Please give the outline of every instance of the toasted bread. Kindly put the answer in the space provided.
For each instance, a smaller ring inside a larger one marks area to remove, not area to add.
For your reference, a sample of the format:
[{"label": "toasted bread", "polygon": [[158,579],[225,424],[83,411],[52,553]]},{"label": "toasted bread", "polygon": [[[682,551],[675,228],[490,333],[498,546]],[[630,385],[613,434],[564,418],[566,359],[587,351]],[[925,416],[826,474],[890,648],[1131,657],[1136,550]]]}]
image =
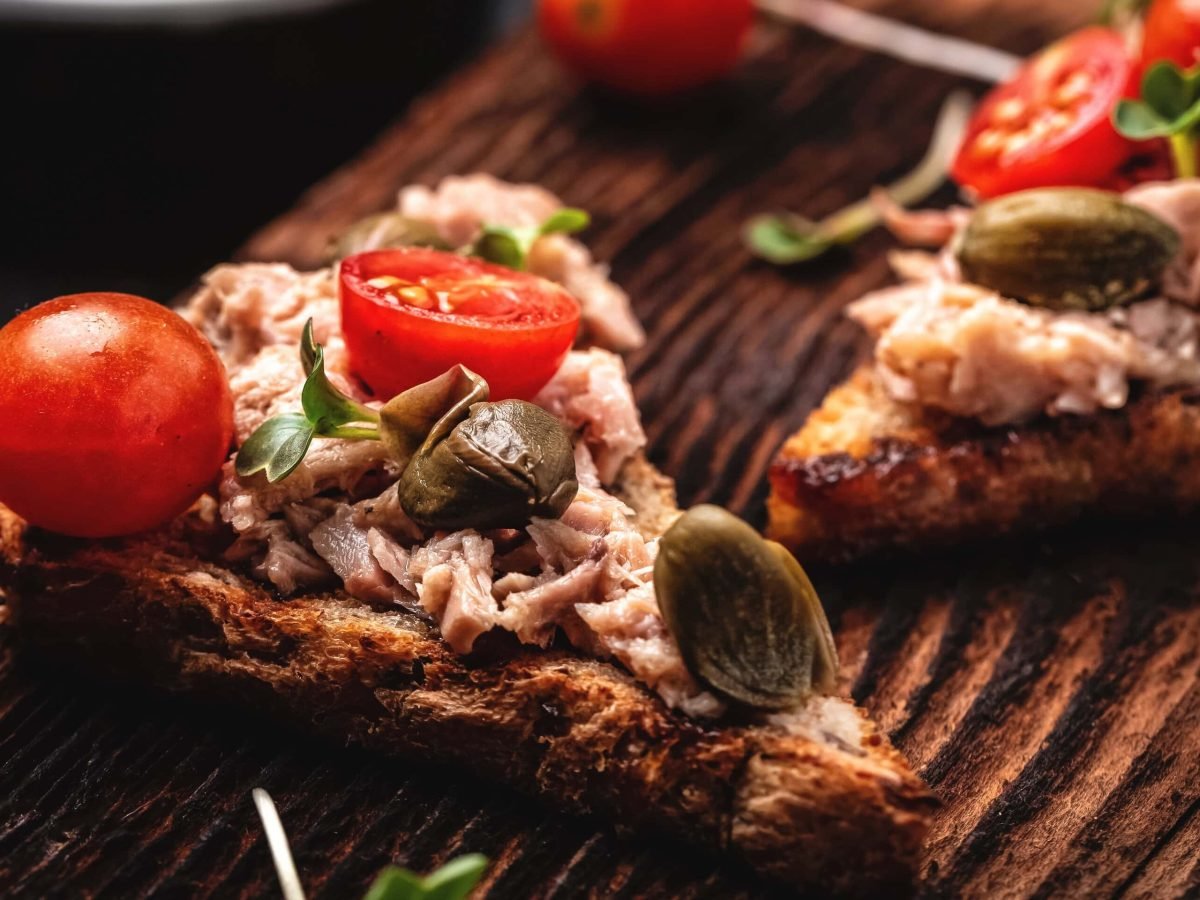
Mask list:
[{"label": "toasted bread", "polygon": [[[437,759],[544,797],[555,808],[602,815],[624,831],[658,833],[707,848],[727,850],[763,873],[794,884],[865,897],[910,887],[934,800],[886,739],[846,700],[817,700],[837,716],[851,716],[862,742],[854,747],[822,728],[822,712],[814,712],[805,728],[695,721],[671,709],[616,665],[558,650],[529,650],[500,640],[466,658],[454,655],[427,621],[396,607],[375,608],[339,592],[282,600],[220,561],[231,534],[200,508],[158,532],[126,540],[80,541],[40,533],[0,506],[0,587],[8,590],[20,634],[41,653],[63,654],[126,678],[254,708],[335,740],[417,759]],[[639,526],[656,533],[676,514],[669,480],[638,459],[622,472],[623,497],[640,511]]]},{"label": "toasted bread", "polygon": [[1200,506],[1200,393],[1193,390],[1141,391],[1122,409],[1081,416],[1043,417],[1028,424],[994,427],[897,402],[883,390],[868,364],[831,392],[801,430],[787,441],[772,465],[768,534],[807,560],[842,561],[883,549],[920,549],[1063,524],[1089,514],[1136,515],[1184,511]]}]

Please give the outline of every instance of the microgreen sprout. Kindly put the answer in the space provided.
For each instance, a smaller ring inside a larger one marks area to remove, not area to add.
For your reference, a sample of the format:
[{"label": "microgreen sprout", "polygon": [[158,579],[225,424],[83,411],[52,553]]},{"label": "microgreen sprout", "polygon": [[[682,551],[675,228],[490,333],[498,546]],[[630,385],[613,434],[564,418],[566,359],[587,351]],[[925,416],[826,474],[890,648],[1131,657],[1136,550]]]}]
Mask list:
[{"label": "microgreen sprout", "polygon": [[1177,178],[1197,177],[1197,155],[1200,132],[1200,66],[1185,71],[1170,61],[1161,61],[1152,66],[1143,77],[1139,99],[1121,99],[1113,110],[1113,123],[1122,135],[1138,142],[1166,137],[1170,145]]},{"label": "microgreen sprout", "polygon": [[[819,221],[814,221],[792,213],[773,214],[758,216],[748,222],[743,233],[748,248],[756,255],[773,263],[784,265],[810,260],[822,255],[833,247],[852,243],[882,223],[878,207],[867,197]],[[969,96],[957,91],[943,103],[927,152],[916,168],[887,187],[886,192],[895,203],[908,206],[922,201],[944,183],[950,162],[962,139],[971,107]]]},{"label": "microgreen sprout", "polygon": [[580,209],[565,207],[557,210],[538,226],[519,228],[485,223],[479,236],[467,251],[471,255],[516,270],[525,270],[529,253],[538,238],[555,233],[574,234],[588,227],[590,220],[588,213]]},{"label": "microgreen sprout", "polygon": [[235,466],[238,475],[244,478],[264,471],[269,482],[275,483],[290,475],[305,457],[315,436],[355,440],[380,439],[378,413],[342,393],[327,377],[323,348],[314,341],[312,319],[305,324],[300,347],[301,362],[307,377],[301,393],[302,412],[279,415],[264,422],[246,441],[237,454]]},{"label": "microgreen sprout", "polygon": [[[423,877],[401,867],[389,866],[382,870],[370,887],[363,900],[463,900],[480,881],[488,864],[487,858],[479,854],[466,854],[453,859],[431,874]],[[284,900],[306,900],[283,825],[273,800],[265,790],[256,787],[251,794],[264,828]]]}]

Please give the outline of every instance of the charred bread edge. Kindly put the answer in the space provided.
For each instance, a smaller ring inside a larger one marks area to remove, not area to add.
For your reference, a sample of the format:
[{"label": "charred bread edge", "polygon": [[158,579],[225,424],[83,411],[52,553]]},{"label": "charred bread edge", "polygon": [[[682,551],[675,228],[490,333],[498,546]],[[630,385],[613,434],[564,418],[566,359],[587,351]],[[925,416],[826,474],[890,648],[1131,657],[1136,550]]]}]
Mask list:
[{"label": "charred bread edge", "polygon": [[[771,467],[768,535],[798,553],[803,560],[840,562],[882,550],[914,550],[1066,524],[1093,510],[1128,515],[1194,510],[1200,503],[1200,393],[1195,389],[1138,392],[1125,408],[1084,416],[1045,417],[1024,425],[994,427],[919,410],[896,402],[882,392],[868,363],[832,391],[807,424],[786,442]],[[875,412],[873,428],[845,433],[846,452],[830,452],[827,434],[814,438],[814,419],[832,419],[835,410],[869,407]]]},{"label": "charred bread edge", "polygon": [[[935,800],[886,739],[864,720],[864,756],[766,727],[710,727],[675,713],[615,665],[556,651],[515,651],[486,664],[457,658],[424,621],[401,611],[378,611],[341,593],[282,600],[218,563],[200,558],[221,528],[193,513],[161,531],[126,541],[74,541],[37,532],[0,505],[0,589],[7,589],[19,632],[42,653],[64,654],[117,675],[256,709],[330,738],[397,755],[454,764],[548,799],[559,809],[603,815],[623,831],[657,833],[714,849],[730,850],[760,872],[798,886],[820,886],[852,897],[911,887]],[[656,471],[646,464],[640,479]]]}]

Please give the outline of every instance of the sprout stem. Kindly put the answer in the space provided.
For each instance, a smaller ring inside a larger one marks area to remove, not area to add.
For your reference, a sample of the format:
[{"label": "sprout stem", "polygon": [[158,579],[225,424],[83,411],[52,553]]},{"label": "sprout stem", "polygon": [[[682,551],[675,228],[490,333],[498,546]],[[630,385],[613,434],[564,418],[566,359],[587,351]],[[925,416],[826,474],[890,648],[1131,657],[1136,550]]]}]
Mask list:
[{"label": "sprout stem", "polygon": [[305,900],[305,896],[285,832],[275,804],[269,794],[261,788],[255,788],[251,793],[264,828],[272,858],[279,880],[284,900]]},{"label": "sprout stem", "polygon": [[[819,256],[834,245],[852,243],[882,223],[880,211],[868,196],[814,223],[794,214],[760,216],[749,222],[744,234],[751,250],[761,257],[778,264],[799,262]],[[945,181],[950,164],[964,134],[972,106],[970,96],[959,90],[949,96],[941,108],[931,141],[923,158],[913,170],[886,187],[887,194],[899,205],[908,206],[920,202],[932,193]]]},{"label": "sprout stem", "polygon": [[379,428],[355,425],[343,425],[320,431],[319,436],[323,437],[350,440],[381,440]]},{"label": "sprout stem", "polygon": [[1188,129],[1170,136],[1170,144],[1177,178],[1184,179],[1197,177],[1197,144],[1192,132]]}]

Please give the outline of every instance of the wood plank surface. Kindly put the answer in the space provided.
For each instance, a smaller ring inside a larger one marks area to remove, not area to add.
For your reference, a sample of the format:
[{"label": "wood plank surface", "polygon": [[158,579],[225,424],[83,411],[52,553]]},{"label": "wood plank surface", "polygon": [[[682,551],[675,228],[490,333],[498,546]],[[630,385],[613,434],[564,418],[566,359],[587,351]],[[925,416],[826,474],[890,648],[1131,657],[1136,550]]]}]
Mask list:
[{"label": "wood plank surface", "polygon": [[[825,214],[917,161],[942,98],[960,82],[798,31],[766,26],[757,35],[750,62],[732,82],[685,103],[637,109],[573,88],[526,33],[446,84],[357,160],[315,188],[247,244],[240,256],[317,266],[329,235],[361,215],[390,205],[400,185],[476,170],[544,184],[595,217],[587,241],[630,292],[651,339],[628,363],[658,464],[678,479],[683,502],[720,502],[762,524],[765,468],[775,448],[866,349],[862,335],[839,315],[844,304],[888,279],[882,234],[808,269],[784,272],[753,262],[739,244],[738,225],[753,212],[784,207]],[[813,572],[838,634],[845,690],[870,709],[944,801],[930,836],[920,892],[929,897],[1176,897],[1200,895],[1200,530],[1191,523],[1098,525],[1025,543],[1008,542],[930,559]],[[464,850],[484,852],[495,860],[482,893],[490,897],[749,897],[778,892],[746,874],[670,846],[624,842],[608,830],[435,766],[418,768],[312,744],[238,713],[61,678],[19,655],[6,633],[0,663],[0,892],[8,896],[210,897],[274,895],[274,877],[249,799],[251,787],[266,786],[279,801],[311,897],[353,897],[389,860],[427,869]],[[1087,17],[1090,5],[1009,0],[928,4],[880,0],[878,10],[1024,53]]]}]

